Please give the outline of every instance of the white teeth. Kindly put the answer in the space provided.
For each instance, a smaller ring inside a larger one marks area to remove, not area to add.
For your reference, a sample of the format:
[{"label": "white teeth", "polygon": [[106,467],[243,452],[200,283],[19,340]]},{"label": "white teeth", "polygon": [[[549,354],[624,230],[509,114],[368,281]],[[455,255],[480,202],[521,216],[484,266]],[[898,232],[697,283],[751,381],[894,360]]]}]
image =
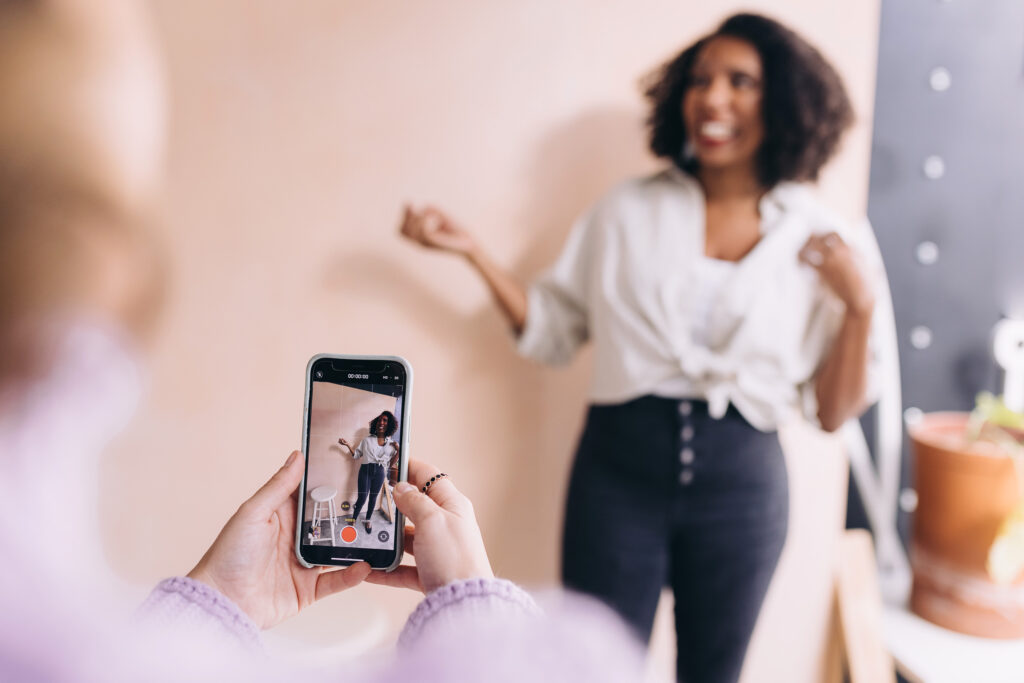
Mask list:
[{"label": "white teeth", "polygon": [[734,136],[734,131],[733,127],[726,123],[715,121],[703,122],[699,129],[702,136],[716,140],[724,140]]}]

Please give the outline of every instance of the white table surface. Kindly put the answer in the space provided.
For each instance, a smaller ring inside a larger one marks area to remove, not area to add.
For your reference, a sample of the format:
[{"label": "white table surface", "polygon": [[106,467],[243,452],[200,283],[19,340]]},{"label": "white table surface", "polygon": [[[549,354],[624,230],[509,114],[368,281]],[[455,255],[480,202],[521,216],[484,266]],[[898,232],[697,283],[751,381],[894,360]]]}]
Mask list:
[{"label": "white table surface", "polygon": [[913,614],[905,608],[886,606],[883,613],[883,636],[885,644],[895,661],[898,671],[909,680],[928,683],[1024,683],[1024,640],[1002,640],[979,638],[944,629]]}]

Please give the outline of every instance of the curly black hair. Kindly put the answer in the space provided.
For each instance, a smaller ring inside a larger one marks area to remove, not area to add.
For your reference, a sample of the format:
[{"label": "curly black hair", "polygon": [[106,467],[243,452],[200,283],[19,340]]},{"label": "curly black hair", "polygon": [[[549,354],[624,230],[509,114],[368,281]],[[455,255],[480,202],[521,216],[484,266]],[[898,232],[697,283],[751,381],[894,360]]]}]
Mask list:
[{"label": "curly black hair", "polygon": [[385,416],[388,418],[386,432],[383,436],[390,437],[396,432],[398,425],[395,416],[389,411],[383,411],[382,413],[369,422],[370,435],[381,436],[377,432],[377,425],[381,417]]},{"label": "curly black hair", "polygon": [[688,47],[654,73],[645,94],[652,107],[648,120],[650,150],[658,157],[669,159],[686,172],[697,171],[697,159],[684,158],[683,149],[688,137],[682,114],[682,100],[691,83],[693,65],[701,50],[713,39],[726,36],[743,40],[755,48],[761,60],[764,86],[762,104],[764,140],[758,151],[756,162],[759,180],[767,189],[782,181],[817,181],[820,170],[833,155],[843,134],[853,123],[853,110],[841,78],[820,52],[791,30],[776,21],[760,15],[743,13],[730,16],[713,32]]}]

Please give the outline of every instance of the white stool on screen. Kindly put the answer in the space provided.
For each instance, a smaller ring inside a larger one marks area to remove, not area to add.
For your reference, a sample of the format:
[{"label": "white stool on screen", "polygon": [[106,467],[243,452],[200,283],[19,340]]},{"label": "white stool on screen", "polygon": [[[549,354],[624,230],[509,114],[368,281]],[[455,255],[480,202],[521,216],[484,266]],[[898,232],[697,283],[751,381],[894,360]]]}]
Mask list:
[{"label": "white stool on screen", "polygon": [[334,500],[338,492],[334,487],[320,486],[310,491],[310,496],[314,502],[311,529],[319,528],[323,521],[329,521],[330,531],[330,536],[311,539],[310,543],[326,541],[334,546],[335,536],[336,514]]}]

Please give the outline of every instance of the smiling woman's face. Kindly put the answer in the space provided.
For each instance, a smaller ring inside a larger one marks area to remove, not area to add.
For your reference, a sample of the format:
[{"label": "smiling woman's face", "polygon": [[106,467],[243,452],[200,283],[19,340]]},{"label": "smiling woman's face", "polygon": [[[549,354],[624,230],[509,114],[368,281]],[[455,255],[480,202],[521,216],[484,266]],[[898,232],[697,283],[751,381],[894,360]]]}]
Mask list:
[{"label": "smiling woman's face", "polygon": [[765,137],[762,111],[763,81],[761,60],[755,48],[745,40],[724,36],[713,39],[702,48],[693,65],[691,84],[683,97],[682,114],[692,147],[701,168],[718,169],[747,166],[753,171],[757,152]]}]

